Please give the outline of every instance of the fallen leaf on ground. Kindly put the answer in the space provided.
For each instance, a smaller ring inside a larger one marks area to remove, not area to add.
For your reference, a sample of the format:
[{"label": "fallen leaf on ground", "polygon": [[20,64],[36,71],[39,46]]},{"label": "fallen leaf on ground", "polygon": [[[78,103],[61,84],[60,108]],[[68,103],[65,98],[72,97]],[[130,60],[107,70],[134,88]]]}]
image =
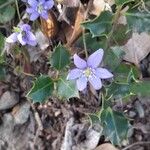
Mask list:
[{"label": "fallen leaf on ground", "polygon": [[136,33],[134,33],[132,34],[132,38],[128,40],[128,42],[123,46],[122,47],[124,50],[126,54],[124,56],[124,60],[129,61],[127,62],[135,63],[133,64],[138,65],[142,59],[143,59],[149,54],[150,50],[150,35],[148,35],[148,34],[144,32],[140,34]]}]

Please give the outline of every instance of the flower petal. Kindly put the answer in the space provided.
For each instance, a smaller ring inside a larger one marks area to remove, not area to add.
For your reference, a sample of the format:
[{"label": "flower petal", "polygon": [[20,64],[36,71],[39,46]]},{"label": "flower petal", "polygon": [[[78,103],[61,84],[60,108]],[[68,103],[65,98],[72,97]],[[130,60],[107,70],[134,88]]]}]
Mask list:
[{"label": "flower petal", "polygon": [[35,7],[38,5],[38,4],[37,0],[29,0],[27,1],[30,6]]},{"label": "flower petal", "polygon": [[34,10],[31,6],[31,8],[27,8],[26,11],[26,12],[30,14],[35,12],[35,8]]},{"label": "flower petal", "polygon": [[44,9],[48,9],[47,10],[51,9],[54,5],[54,1],[52,0],[50,0],[44,3]]},{"label": "flower petal", "polygon": [[26,45],[26,41],[24,40],[23,39],[21,32],[20,35],[19,33],[17,37],[19,41],[22,45]]},{"label": "flower petal", "polygon": [[43,11],[40,15],[43,19],[47,20],[48,18],[48,13],[45,11]]},{"label": "flower petal", "polygon": [[112,78],[113,76],[113,74],[106,69],[104,68],[97,68],[95,71],[96,76],[102,79]]},{"label": "flower petal", "polygon": [[26,31],[30,31],[31,30],[31,26],[27,24],[22,24],[24,25],[20,25],[21,30]]},{"label": "flower petal", "polygon": [[27,43],[28,44],[32,46],[35,46],[37,43],[36,38],[32,32],[28,32],[27,37],[28,40]]},{"label": "flower petal", "polygon": [[83,76],[77,80],[77,87],[79,91],[83,91],[87,86],[87,78],[84,76]]},{"label": "flower petal", "polygon": [[74,64],[75,64],[77,68],[82,69],[86,68],[87,66],[86,61],[82,59],[76,54],[75,53],[73,57],[74,59]]},{"label": "flower petal", "polygon": [[39,16],[40,15],[36,12],[32,13],[30,16],[30,20],[32,21],[36,20]]},{"label": "flower petal", "polygon": [[101,62],[103,57],[103,53],[104,53],[103,49],[100,49],[98,50],[89,56],[88,60],[87,61],[87,65],[92,68],[97,68]]},{"label": "flower petal", "polygon": [[94,76],[89,77],[89,79],[88,79],[90,83],[93,87],[93,88],[97,90],[101,89],[102,85],[102,83],[100,79],[96,76],[92,75]]},{"label": "flower petal", "polygon": [[11,43],[15,43],[17,40],[17,35],[19,34],[15,33],[12,33],[7,39],[6,37],[6,42]]},{"label": "flower petal", "polygon": [[77,68],[73,69],[72,69],[69,73],[67,77],[67,80],[73,80],[79,78],[83,73],[81,72],[83,71]]}]

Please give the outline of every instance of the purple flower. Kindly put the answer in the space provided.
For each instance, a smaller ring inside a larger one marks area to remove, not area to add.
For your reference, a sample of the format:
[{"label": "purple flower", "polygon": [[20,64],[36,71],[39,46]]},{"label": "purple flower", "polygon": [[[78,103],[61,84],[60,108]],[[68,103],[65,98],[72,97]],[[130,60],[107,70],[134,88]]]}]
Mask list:
[{"label": "purple flower", "polygon": [[19,25],[19,27],[14,27],[14,33],[11,34],[6,40],[6,42],[10,43],[14,43],[18,41],[23,45],[29,44],[27,45],[35,46],[37,43],[36,39],[34,35],[31,31],[31,29],[30,25],[26,24],[22,24],[24,25]]},{"label": "purple flower", "polygon": [[48,10],[49,10],[53,7],[54,3],[54,1],[52,0],[37,0],[39,1],[35,0],[28,0],[28,3],[30,7],[26,9],[27,13],[31,14],[30,15],[30,20],[34,21],[35,20],[40,16],[41,17],[45,19],[46,21],[48,18]]},{"label": "purple flower", "polygon": [[102,88],[102,84],[101,79],[113,78],[113,74],[108,71],[108,70],[104,68],[100,68],[98,67],[102,60],[103,56],[103,49],[99,49],[91,55],[89,57],[87,60],[87,62],[79,57],[76,53],[74,56],[74,64],[75,64],[77,68],[71,70],[68,75],[67,78],[69,80],[76,80],[77,87],[79,91],[84,91],[82,90],[86,89],[88,81],[92,85],[94,89],[98,90]]}]

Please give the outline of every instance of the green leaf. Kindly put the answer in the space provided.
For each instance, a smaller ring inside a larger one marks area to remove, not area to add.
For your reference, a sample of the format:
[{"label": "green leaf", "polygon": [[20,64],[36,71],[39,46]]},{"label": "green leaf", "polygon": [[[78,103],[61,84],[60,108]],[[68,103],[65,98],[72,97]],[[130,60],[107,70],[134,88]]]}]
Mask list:
[{"label": "green leaf", "polygon": [[70,55],[66,48],[59,44],[55,49],[51,57],[50,64],[51,62],[52,67],[56,68],[57,70],[61,70],[62,69],[67,65],[70,63]]},{"label": "green leaf", "polygon": [[114,111],[109,107],[106,109],[102,110],[101,116],[100,117],[102,122],[104,126],[103,125],[104,129],[104,134],[108,140],[109,139],[112,143],[112,144],[117,145],[121,145],[122,141],[127,138],[127,133],[129,129],[129,123],[127,119],[122,113]]},{"label": "green leaf", "polygon": [[112,95],[115,100],[119,100],[130,96],[131,95],[133,94],[130,92],[130,85],[126,83],[127,84],[113,82],[108,88],[107,95],[109,97]]},{"label": "green leaf", "polygon": [[143,32],[150,32],[150,13],[146,12],[141,12],[137,10],[131,10],[133,11],[126,12],[125,15],[126,16],[129,29],[133,30],[131,31],[136,31],[140,33]]},{"label": "green leaf", "polygon": [[118,67],[122,60],[122,57],[124,54],[123,50],[119,47],[115,46],[117,47],[111,47],[111,49],[108,49],[106,52],[104,60],[105,65],[107,66],[113,71]]},{"label": "green leaf", "polygon": [[81,24],[85,29],[89,29],[93,37],[101,36],[105,36],[111,31],[112,25],[113,16],[111,12],[107,11],[105,11],[101,13],[100,16],[96,17],[94,20],[85,22]]},{"label": "green leaf", "polygon": [[0,31],[0,55],[4,47],[4,37],[2,33]]},{"label": "green leaf", "polygon": [[6,75],[6,71],[4,66],[2,65],[0,65],[0,81],[6,80],[5,79]]},{"label": "green leaf", "polygon": [[26,95],[34,101],[32,102],[36,102],[34,103],[38,102],[42,103],[43,102],[51,95],[54,89],[54,84],[51,78],[47,76],[43,76],[43,75],[38,78],[37,79],[34,83],[32,88],[28,94]]},{"label": "green leaf", "polygon": [[60,98],[69,100],[69,99],[73,97],[78,97],[79,99],[79,94],[78,90],[76,86],[76,84],[74,80],[66,80],[66,76],[63,76],[62,78],[61,76],[57,84],[57,93]]},{"label": "green leaf", "polygon": [[132,33],[131,30],[129,33],[128,28],[128,26],[127,25],[119,24],[118,24],[113,33],[112,37],[112,41],[114,41],[113,45],[117,45],[115,44],[118,43],[116,44],[120,46],[126,44],[130,37],[131,37]]},{"label": "green leaf", "polygon": [[[100,42],[96,37],[94,38],[93,39],[91,33],[87,33],[86,32],[85,37],[86,46],[89,52],[92,52],[98,50],[101,46],[100,47]],[[84,48],[83,41],[83,36],[82,36],[77,40],[76,45],[76,47]]]},{"label": "green leaf", "polygon": [[98,115],[96,114],[88,114],[88,116],[90,120],[90,122],[92,125],[96,123],[100,123],[100,119]]},{"label": "green leaf", "polygon": [[118,5],[123,6],[123,5],[133,1],[136,1],[134,0],[115,0],[115,4]]},{"label": "green leaf", "polygon": [[131,71],[132,70],[134,78],[137,79],[140,77],[140,72],[136,66],[130,64],[129,66],[129,64],[121,63],[114,71],[115,76],[114,77],[114,78],[116,82],[125,83],[128,81],[129,74]]},{"label": "green leaf", "polygon": [[4,24],[10,21],[14,18],[15,14],[15,8],[13,6],[9,5],[8,6],[1,9],[0,10],[0,23]]},{"label": "green leaf", "polygon": [[138,81],[140,82],[132,83],[130,86],[130,90],[133,94],[143,96],[149,96],[150,94],[150,81]]}]

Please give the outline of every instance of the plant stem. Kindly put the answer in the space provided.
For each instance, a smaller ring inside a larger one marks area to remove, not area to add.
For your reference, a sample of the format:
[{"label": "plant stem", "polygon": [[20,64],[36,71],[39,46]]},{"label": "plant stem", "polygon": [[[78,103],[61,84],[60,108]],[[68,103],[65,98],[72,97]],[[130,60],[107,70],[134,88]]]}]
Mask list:
[{"label": "plant stem", "polygon": [[107,39],[107,43],[106,50],[109,48],[112,37],[113,34],[116,28],[118,22],[119,16],[120,18],[120,14],[122,7],[123,6],[118,6],[118,8],[115,15],[113,22],[113,25],[111,30],[109,34]]},{"label": "plant stem", "polygon": [[18,2],[19,1],[15,0],[15,2],[17,13],[19,20],[21,20],[21,18],[19,10]]},{"label": "plant stem", "polygon": [[1,5],[0,8],[1,9],[7,6],[8,5],[12,4],[13,2],[14,4],[14,0],[11,0]]},{"label": "plant stem", "polygon": [[84,48],[86,59],[88,58],[88,54],[86,44],[85,34],[85,30],[83,28],[82,32],[83,38],[83,42]]}]

